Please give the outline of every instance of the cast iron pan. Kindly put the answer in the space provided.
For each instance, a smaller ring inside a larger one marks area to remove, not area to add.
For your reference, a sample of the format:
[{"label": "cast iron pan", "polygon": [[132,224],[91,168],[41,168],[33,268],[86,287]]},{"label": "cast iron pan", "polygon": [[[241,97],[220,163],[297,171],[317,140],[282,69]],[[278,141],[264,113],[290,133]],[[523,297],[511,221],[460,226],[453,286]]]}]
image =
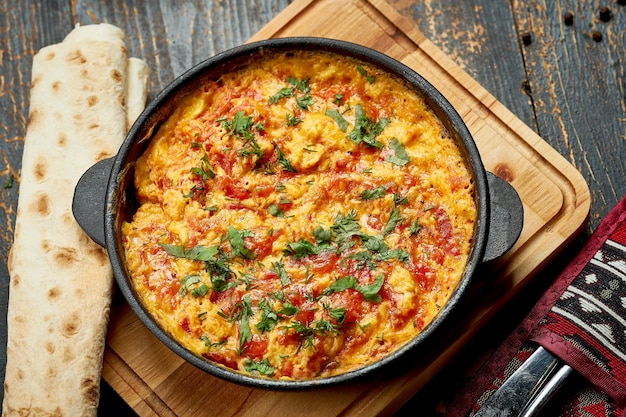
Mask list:
[{"label": "cast iron pan", "polygon": [[[132,308],[145,325],[167,346],[187,361],[199,368],[229,381],[262,388],[281,389],[301,389],[338,384],[361,379],[402,358],[406,358],[428,344],[429,338],[433,338],[436,330],[446,321],[466,292],[479,265],[497,258],[507,252],[517,240],[522,229],[523,209],[520,198],[510,184],[485,170],[475,143],[462,119],[440,92],[413,70],[386,55],[356,44],[336,40],[306,37],[273,39],[240,46],[221,53],[197,65],[176,79],[157,95],[135,122],[116,156],[99,162],[86,172],[76,187],[73,204],[73,212],[78,223],[92,239],[107,249],[119,288]],[[470,257],[463,276],[453,295],[435,319],[418,335],[403,347],[379,361],[354,371],[330,377],[296,381],[274,380],[242,374],[213,363],[186,350],[158,325],[139,301],[128,278],[121,240],[121,223],[130,221],[137,207],[133,179],[135,161],[142,154],[153,135],[174,109],[181,94],[225,72],[233,70],[270,51],[314,50],[332,52],[356,58],[374,65],[405,80],[408,85],[422,93],[426,101],[442,121],[461,150],[473,177],[478,218]]]}]

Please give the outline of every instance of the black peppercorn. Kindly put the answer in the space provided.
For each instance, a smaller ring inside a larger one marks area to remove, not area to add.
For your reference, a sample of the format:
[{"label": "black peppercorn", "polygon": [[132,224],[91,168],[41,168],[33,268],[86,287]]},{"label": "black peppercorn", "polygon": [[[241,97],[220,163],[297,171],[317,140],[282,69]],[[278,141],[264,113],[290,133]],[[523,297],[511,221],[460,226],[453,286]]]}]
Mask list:
[{"label": "black peppercorn", "polygon": [[612,17],[612,12],[610,8],[608,7],[601,7],[599,11],[599,19],[603,22],[608,22]]},{"label": "black peppercorn", "polygon": [[532,41],[532,37],[530,33],[528,32],[523,32],[521,36],[522,43],[527,46],[528,45],[530,45]]},{"label": "black peppercorn", "polygon": [[574,22],[574,15],[570,12],[568,12],[564,14],[564,21],[565,25],[570,26],[572,26]]},{"label": "black peppercorn", "polygon": [[602,32],[595,30],[591,33],[592,39],[596,42],[601,42],[603,38]]}]

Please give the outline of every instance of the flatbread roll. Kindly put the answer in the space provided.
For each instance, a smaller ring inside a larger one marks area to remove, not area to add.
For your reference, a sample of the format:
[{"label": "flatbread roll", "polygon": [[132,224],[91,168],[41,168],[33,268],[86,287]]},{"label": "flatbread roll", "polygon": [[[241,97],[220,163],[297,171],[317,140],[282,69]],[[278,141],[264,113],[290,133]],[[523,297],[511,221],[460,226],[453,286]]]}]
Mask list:
[{"label": "flatbread roll", "polygon": [[113,276],[106,252],[86,236],[74,220],[71,209],[74,189],[81,175],[97,161],[115,155],[123,140],[128,126],[145,105],[147,82],[147,66],[136,58],[129,64],[123,31],[109,23],[76,27],[61,43],[42,48],[33,58],[29,119],[25,140],[13,246],[9,258],[10,286],[9,290],[7,359],[2,416],[96,416],[99,397],[99,388],[106,331],[113,288]]}]

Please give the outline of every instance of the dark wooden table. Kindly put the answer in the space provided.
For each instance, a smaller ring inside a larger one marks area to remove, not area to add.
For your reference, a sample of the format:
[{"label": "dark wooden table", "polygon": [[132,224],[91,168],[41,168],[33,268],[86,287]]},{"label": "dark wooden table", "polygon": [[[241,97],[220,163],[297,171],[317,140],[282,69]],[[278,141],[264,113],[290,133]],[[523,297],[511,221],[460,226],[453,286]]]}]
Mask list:
[{"label": "dark wooden table", "polygon": [[[585,231],[559,259],[526,288],[495,322],[489,324],[461,354],[462,358],[454,360],[401,411],[401,415],[438,415],[466,376],[471,372],[473,363],[486,355],[531,307],[550,280],[566,264],[568,252],[573,252],[626,192],[626,5],[624,0],[556,0],[552,2],[503,0],[442,1],[388,0],[391,5],[414,22],[426,36],[560,153],[580,171],[589,185],[592,200],[589,221]],[[12,241],[20,179],[20,164],[28,112],[32,56],[43,46],[61,41],[76,23],[85,24],[107,22],[120,26],[126,34],[130,53],[145,60],[152,70],[149,86],[149,99],[185,69],[213,54],[243,43],[293,1],[287,0],[196,0],[164,2],[136,0],[0,0],[0,210],[0,378],[4,379],[8,282],[7,257]],[[102,385],[101,415],[123,415],[129,411],[107,384]]]}]

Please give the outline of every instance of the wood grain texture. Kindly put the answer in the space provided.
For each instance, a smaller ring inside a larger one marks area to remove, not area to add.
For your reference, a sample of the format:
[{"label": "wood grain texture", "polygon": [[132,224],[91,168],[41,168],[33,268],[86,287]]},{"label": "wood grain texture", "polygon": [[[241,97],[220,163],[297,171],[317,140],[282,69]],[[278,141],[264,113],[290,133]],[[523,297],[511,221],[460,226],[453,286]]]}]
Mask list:
[{"label": "wood grain texture", "polygon": [[446,0],[429,0],[417,2],[410,0],[391,0],[390,3],[405,16],[409,17],[430,40],[464,70],[495,96],[520,119],[535,130],[536,123],[533,112],[532,103],[524,88],[526,81],[523,58],[520,49],[520,44],[515,26],[515,15],[508,1],[487,2],[474,0],[458,2],[452,8]]},{"label": "wood grain texture", "polygon": [[73,0],[72,11],[75,21],[84,24],[107,22],[117,25],[126,33],[131,54],[144,60],[150,68],[159,69],[151,74],[149,88],[151,97],[185,71],[194,65],[222,51],[242,44],[294,0],[263,0],[251,2],[244,0],[207,1],[203,0],[177,1],[150,1],[132,0],[101,1]]},{"label": "wood grain texture", "polygon": [[[519,33],[527,32],[532,36],[532,42],[522,48],[537,124],[537,132],[548,140],[552,146],[569,159],[583,175],[592,189],[592,203],[596,209],[590,219],[590,229],[594,230],[598,223],[626,193],[626,82],[624,76],[626,69],[626,52],[624,32],[626,25],[626,7],[613,2],[590,2],[586,4],[576,1],[540,1],[532,9],[523,1],[513,1]],[[599,9],[602,5],[611,7],[613,16],[607,23],[599,20]],[[570,11],[574,16],[574,24],[570,26],[565,25],[563,15]],[[599,33],[602,37],[601,41],[593,40]]]},{"label": "wood grain texture", "polygon": [[[587,231],[593,230],[600,220],[626,191],[626,85],[625,50],[626,7],[613,0],[548,1],[476,0],[453,2],[442,0],[388,0],[391,7],[416,25],[427,38],[570,162],[581,172],[590,187],[592,200],[590,221]],[[110,22],[121,27],[127,35],[130,53],[145,59],[153,70],[149,98],[187,67],[213,54],[244,42],[293,1],[287,0],[189,0],[172,2],[155,0],[44,0],[38,1],[0,0],[0,178],[0,378],[4,374],[6,331],[6,303],[8,288],[7,255],[11,245],[18,192],[22,142],[28,115],[31,57],[41,47],[61,40],[76,23]],[[431,409],[420,408],[420,415],[437,415],[442,389],[450,390],[450,379],[424,394],[429,397]],[[597,9],[610,5],[614,16],[607,22],[600,22]],[[568,11],[574,14],[574,25],[570,27],[563,24],[563,14]],[[531,33],[532,43],[524,46],[520,39],[523,32]],[[603,34],[602,42],[595,42],[591,36],[594,29]],[[545,276],[536,277],[538,281],[551,279],[548,270]],[[532,303],[532,297],[525,293],[527,309]],[[151,396],[151,407],[159,407]],[[151,408],[144,404],[138,410]],[[16,180],[6,189],[11,178]],[[367,40],[368,33],[359,33]]]}]

